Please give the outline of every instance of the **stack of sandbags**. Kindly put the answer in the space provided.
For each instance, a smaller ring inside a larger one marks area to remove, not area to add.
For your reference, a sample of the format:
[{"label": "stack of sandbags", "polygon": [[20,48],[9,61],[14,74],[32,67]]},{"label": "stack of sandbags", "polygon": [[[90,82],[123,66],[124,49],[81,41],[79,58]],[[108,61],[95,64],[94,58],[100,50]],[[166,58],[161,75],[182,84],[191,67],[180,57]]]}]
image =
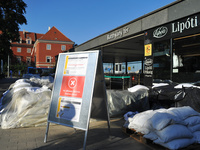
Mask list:
[{"label": "stack of sandbags", "polygon": [[[183,119],[182,120],[180,116],[178,117],[169,113],[173,113],[169,110],[166,110],[166,112],[161,112],[163,113],[158,112],[154,114],[150,120],[150,121],[152,128],[151,132],[143,136],[146,138],[153,140],[154,143],[161,145],[170,149],[177,149],[186,147],[194,143],[195,142],[192,132],[187,128],[186,124]],[[173,109],[176,110],[176,109],[177,108]]]},{"label": "stack of sandbags", "polygon": [[165,109],[154,110],[156,111],[151,110],[137,114],[132,118],[128,119],[130,123],[129,123],[128,127],[137,131],[143,133],[145,138],[150,139],[155,143],[163,146],[169,149],[178,149],[186,147],[194,143],[200,143],[200,113],[196,112],[195,110],[188,106],[184,106],[186,107],[173,108]]}]

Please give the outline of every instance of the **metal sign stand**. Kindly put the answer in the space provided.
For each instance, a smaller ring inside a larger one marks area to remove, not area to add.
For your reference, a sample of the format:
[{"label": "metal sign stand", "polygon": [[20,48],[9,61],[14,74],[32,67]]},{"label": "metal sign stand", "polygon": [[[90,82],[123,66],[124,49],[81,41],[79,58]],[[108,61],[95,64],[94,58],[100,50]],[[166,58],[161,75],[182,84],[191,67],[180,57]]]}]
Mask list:
[{"label": "metal sign stand", "polygon": [[49,112],[46,131],[44,141],[46,144],[49,128],[50,122],[74,128],[75,129],[80,129],[85,131],[85,135],[84,139],[83,148],[85,150],[86,146],[87,137],[89,126],[90,118],[93,118],[107,120],[109,133],[110,135],[110,123],[108,111],[107,101],[106,88],[104,79],[103,66],[101,56],[101,52],[96,50],[96,51],[79,52],[67,53],[63,53],[59,55],[58,61],[52,94],[51,100],[52,100]]}]

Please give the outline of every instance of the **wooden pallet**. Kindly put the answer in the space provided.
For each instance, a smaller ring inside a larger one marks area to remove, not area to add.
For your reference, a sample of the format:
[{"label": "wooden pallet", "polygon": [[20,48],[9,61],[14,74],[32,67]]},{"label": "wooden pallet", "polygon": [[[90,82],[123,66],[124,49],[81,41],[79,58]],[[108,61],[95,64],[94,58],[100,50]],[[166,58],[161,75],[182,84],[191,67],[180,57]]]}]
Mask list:
[{"label": "wooden pallet", "polygon": [[144,138],[143,136],[145,135],[139,132],[137,132],[133,129],[124,128],[123,126],[122,130],[123,132],[135,140],[143,144],[144,144],[152,149],[159,150],[168,150],[168,149],[164,147],[157,144],[154,144],[152,140]]},{"label": "wooden pallet", "polygon": [[[168,149],[160,145],[153,143],[153,141],[149,139],[147,139],[143,137],[144,135],[144,134],[136,132],[134,129],[131,129],[125,128],[123,126],[122,131],[123,132],[135,140],[143,144],[144,144],[152,149],[157,150],[168,150]],[[182,150],[200,150],[200,144],[193,144],[185,148],[181,149]]]}]

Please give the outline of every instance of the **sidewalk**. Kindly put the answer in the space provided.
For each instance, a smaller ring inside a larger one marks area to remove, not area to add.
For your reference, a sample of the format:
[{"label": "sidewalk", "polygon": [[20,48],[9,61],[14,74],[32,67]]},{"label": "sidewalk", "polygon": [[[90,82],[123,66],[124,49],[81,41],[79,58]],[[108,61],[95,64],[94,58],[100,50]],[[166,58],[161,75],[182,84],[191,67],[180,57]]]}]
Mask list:
[{"label": "sidewalk", "polygon": [[[82,150],[83,148],[84,139],[85,135],[85,131],[81,130],[76,130],[72,128],[64,126],[51,124],[50,123],[48,135],[46,144],[44,140],[46,129],[46,125],[39,127],[20,128],[14,129],[0,129],[0,149],[3,150],[58,150],[62,149],[75,150]],[[107,121],[102,121],[91,119],[88,133],[87,138],[86,149],[89,150],[133,150],[131,149],[138,150],[151,150],[151,148],[143,144],[138,142],[131,138],[129,136],[122,132],[122,127],[125,122],[123,118],[114,118],[116,119],[111,119],[110,124],[111,129],[110,136],[108,130]],[[5,92],[11,84],[15,82],[18,78],[6,78],[0,80],[0,92]]]},{"label": "sidewalk", "polygon": [[[7,130],[0,129],[0,142],[2,150],[59,150],[63,149],[74,150],[83,150],[83,144],[84,140],[85,132],[81,130],[75,130],[71,128],[65,126],[57,125],[50,125],[46,144],[44,142],[44,138],[46,130],[46,126],[38,127],[23,128],[13,129],[5,129]],[[91,121],[90,128],[88,132],[88,136],[86,146],[86,150],[130,150],[134,149],[135,150],[151,150],[150,148],[136,141],[129,137],[121,131],[121,126],[123,121],[121,119],[111,120],[111,135],[109,138],[108,133],[107,122],[103,121]]]}]

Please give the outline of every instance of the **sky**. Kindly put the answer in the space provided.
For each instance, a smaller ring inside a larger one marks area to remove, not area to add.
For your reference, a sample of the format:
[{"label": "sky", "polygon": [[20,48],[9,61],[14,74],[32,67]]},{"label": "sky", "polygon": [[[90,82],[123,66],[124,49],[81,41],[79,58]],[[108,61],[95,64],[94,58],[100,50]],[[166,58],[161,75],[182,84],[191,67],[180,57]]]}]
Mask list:
[{"label": "sky", "polygon": [[20,31],[27,30],[25,31],[45,34],[48,30],[48,28],[54,26],[66,36],[78,45],[83,43],[91,39],[109,31],[129,22],[153,11],[177,0],[114,0],[23,0],[27,4],[25,16],[27,20],[27,25],[24,24],[20,26]]}]

